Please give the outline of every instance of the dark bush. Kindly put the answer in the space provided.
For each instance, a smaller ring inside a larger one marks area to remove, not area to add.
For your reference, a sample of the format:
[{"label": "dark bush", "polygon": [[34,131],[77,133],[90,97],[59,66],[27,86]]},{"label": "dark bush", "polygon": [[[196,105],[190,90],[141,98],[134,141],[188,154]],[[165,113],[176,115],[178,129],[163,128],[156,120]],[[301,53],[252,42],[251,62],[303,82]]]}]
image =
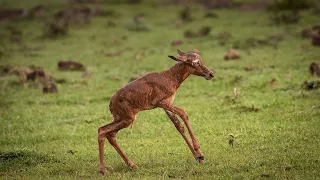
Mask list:
[{"label": "dark bush", "polygon": [[282,11],[278,12],[274,12],[272,16],[271,15],[271,20],[276,24],[283,24],[281,23],[287,24],[291,24],[298,23],[300,21],[301,17],[299,11]]},{"label": "dark bush", "polygon": [[55,20],[57,21],[49,22],[49,23],[45,25],[44,32],[44,37],[49,37],[54,38],[52,37],[64,36],[68,34],[69,26],[68,21],[64,20]]},{"label": "dark bush", "polygon": [[269,10],[274,11],[279,11],[288,10],[297,11],[310,8],[311,7],[314,5],[314,1],[310,0],[274,0],[268,7]]}]

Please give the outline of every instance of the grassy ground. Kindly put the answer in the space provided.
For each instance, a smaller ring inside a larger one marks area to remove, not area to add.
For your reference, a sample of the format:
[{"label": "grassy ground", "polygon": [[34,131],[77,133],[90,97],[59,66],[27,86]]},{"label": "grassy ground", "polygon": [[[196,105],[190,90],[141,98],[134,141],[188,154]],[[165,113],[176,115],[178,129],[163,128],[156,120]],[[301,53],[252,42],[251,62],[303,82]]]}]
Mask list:
[{"label": "grassy ground", "polygon": [[[297,24],[279,26],[272,24],[266,12],[240,12],[236,10],[215,10],[220,17],[216,19],[203,19],[205,11],[200,7],[192,7],[194,21],[177,28],[173,25],[182,7],[165,7],[155,8],[150,5],[119,5],[103,3],[99,7],[113,10],[120,14],[116,17],[95,17],[90,24],[83,26],[72,26],[68,36],[56,39],[42,39],[44,20],[27,20],[8,23],[23,31],[23,44],[10,43],[8,37],[7,24],[0,24],[4,53],[0,58],[1,65],[41,66],[55,78],[68,80],[66,84],[58,84],[59,93],[46,95],[38,88],[24,88],[16,76],[0,76],[0,164],[0,179],[167,179],[171,178],[186,179],[320,179],[320,157],[319,145],[320,115],[320,90],[306,91],[301,89],[302,81],[316,79],[309,74],[308,69],[309,64],[320,59],[320,49],[311,45],[310,40],[301,39],[299,34],[302,29],[319,23],[319,18],[308,11],[303,12],[301,21]],[[215,71],[215,77],[211,82],[192,75],[183,83],[175,99],[175,105],[184,109],[188,112],[191,124],[205,155],[206,163],[200,164],[195,161],[185,143],[163,111],[159,109],[141,112],[138,116],[132,135],[127,128],[118,133],[118,141],[130,158],[140,167],[136,170],[132,170],[125,165],[120,157],[108,143],[105,147],[106,168],[112,173],[103,178],[98,172],[98,159],[97,128],[111,121],[111,115],[108,109],[109,98],[133,76],[146,72],[165,70],[175,63],[166,56],[176,54],[176,47],[171,47],[170,42],[182,38],[186,43],[178,47],[186,51],[195,48],[199,50],[206,65]],[[278,44],[278,49],[268,46],[240,49],[241,60],[233,61],[224,61],[223,56],[236,40],[241,42],[250,37],[264,38],[274,34],[284,34],[284,40]],[[57,62],[64,59],[70,59],[82,62],[94,77],[90,79],[82,79],[80,72],[60,72],[57,68]],[[132,23],[132,17],[138,13],[145,13],[145,23],[152,29],[148,32],[132,32],[124,28]],[[209,37],[187,39],[183,37],[183,32],[189,29],[196,30],[204,25],[212,27]],[[31,7],[36,5],[36,1],[0,1],[4,7]],[[232,39],[222,47],[216,39],[216,35],[224,30],[232,33]],[[51,14],[64,6],[58,1],[47,1]],[[103,53],[120,51],[125,50],[121,57],[106,57]],[[117,27],[107,27],[108,20],[116,21]],[[257,66],[256,70],[247,72],[243,69],[249,66]],[[230,133],[235,136],[233,147],[229,145]],[[239,97],[233,97],[233,88],[239,89]],[[244,108],[253,106],[259,109],[256,113]],[[136,54],[146,54],[140,59],[136,59]],[[277,82],[273,85],[268,84],[274,77]]]}]

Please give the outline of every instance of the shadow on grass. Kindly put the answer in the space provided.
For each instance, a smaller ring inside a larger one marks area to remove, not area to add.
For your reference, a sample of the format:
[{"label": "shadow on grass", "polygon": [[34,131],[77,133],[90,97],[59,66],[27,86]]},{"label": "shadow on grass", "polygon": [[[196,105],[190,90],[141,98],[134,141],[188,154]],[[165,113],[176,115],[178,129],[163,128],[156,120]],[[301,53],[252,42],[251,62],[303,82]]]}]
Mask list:
[{"label": "shadow on grass", "polygon": [[9,152],[0,152],[0,163],[1,161],[0,168],[0,172],[5,172],[18,170],[22,168],[32,167],[36,166],[40,164],[49,163],[60,163],[60,161],[48,155],[36,153],[37,152],[27,151],[11,151]]}]

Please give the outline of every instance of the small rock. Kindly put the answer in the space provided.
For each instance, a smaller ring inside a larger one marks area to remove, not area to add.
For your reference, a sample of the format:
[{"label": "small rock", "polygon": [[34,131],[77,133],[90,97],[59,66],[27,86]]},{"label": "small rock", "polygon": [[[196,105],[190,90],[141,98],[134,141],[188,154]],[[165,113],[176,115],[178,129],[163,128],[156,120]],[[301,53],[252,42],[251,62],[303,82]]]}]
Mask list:
[{"label": "small rock", "polygon": [[320,77],[320,63],[318,62],[314,62],[310,64],[309,70],[311,74],[311,75],[315,76],[315,75],[319,77]]},{"label": "small rock", "polygon": [[237,51],[233,49],[229,49],[227,53],[224,57],[225,60],[229,60],[240,59],[240,53]]},{"label": "small rock", "polygon": [[313,34],[312,39],[312,45],[316,46],[320,46],[320,34]]},{"label": "small rock", "polygon": [[65,71],[66,70],[78,71],[82,71],[86,69],[85,68],[83,64],[79,62],[68,60],[66,61],[59,61],[58,66],[59,70]]}]

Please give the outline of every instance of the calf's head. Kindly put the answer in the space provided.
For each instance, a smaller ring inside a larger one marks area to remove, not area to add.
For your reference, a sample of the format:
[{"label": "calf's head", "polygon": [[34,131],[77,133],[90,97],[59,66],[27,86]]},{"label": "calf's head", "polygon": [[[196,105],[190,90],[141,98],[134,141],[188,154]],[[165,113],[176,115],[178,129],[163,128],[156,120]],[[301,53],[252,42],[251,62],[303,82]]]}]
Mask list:
[{"label": "calf's head", "polygon": [[195,75],[204,77],[207,80],[209,80],[213,78],[214,76],[213,72],[206,67],[203,62],[199,54],[193,52],[191,53],[187,53],[177,49],[179,56],[168,56],[172,59],[176,61],[179,61],[187,64],[191,67],[191,71],[190,73]]}]

